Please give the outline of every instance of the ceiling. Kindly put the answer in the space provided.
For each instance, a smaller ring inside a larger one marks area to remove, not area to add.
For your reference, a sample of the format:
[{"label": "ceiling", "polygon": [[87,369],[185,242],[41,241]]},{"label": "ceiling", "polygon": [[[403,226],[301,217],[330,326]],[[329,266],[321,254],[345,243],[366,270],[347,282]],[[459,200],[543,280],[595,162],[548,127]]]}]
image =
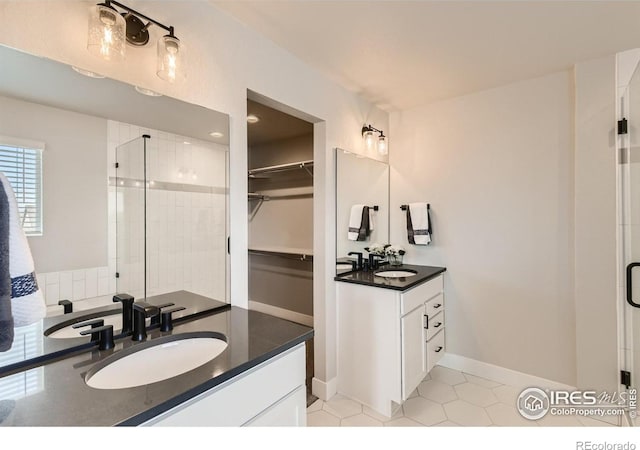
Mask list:
[{"label": "ceiling", "polygon": [[[229,144],[229,116],[219,112],[164,96],[153,97],[137,93],[132,86],[109,78],[97,79],[87,77],[75,72],[70,66],[52,60],[31,55],[0,45],[0,59],[2,66],[0,73],[0,95],[6,96],[90,115],[132,124],[147,128],[160,130],[184,136],[225,145]],[[212,137],[208,134],[215,131],[223,133],[221,137]]]},{"label": "ceiling", "polygon": [[608,55],[640,46],[640,2],[634,1],[368,1],[261,0],[225,1],[209,0],[215,5],[308,63],[339,83],[388,111],[401,110],[571,68],[577,62]]},{"label": "ceiling", "polygon": [[247,104],[247,111],[248,115],[255,115],[260,119],[258,123],[248,124],[248,146],[257,146],[313,133],[313,124],[297,118],[254,101],[248,99]]}]

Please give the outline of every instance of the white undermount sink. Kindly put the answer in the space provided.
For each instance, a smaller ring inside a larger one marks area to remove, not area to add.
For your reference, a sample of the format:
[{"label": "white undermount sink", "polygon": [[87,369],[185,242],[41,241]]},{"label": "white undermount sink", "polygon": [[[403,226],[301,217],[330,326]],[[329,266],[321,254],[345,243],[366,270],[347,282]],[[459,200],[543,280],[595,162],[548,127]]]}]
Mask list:
[{"label": "white undermount sink", "polygon": [[117,353],[94,366],[88,373],[85,380],[88,386],[98,389],[120,389],[146,385],[168,379],[185,373],[203,365],[220,355],[227,347],[226,339],[223,334],[212,332],[194,332],[167,336],[143,343]]},{"label": "white undermount sink", "polygon": [[386,270],[384,271],[380,271],[373,274],[376,276],[388,278],[402,278],[415,276],[418,272],[406,270]]}]

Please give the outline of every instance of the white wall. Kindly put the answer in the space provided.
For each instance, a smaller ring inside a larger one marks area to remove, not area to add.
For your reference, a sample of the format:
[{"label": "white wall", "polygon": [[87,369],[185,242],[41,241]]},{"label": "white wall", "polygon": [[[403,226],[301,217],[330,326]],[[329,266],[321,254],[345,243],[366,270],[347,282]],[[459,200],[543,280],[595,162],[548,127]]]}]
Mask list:
[{"label": "white wall", "polygon": [[43,236],[28,237],[37,273],[65,271],[107,266],[107,184],[106,173],[107,155],[106,151],[107,121],[100,118],[6,97],[0,97],[0,134],[45,142],[43,157]]},{"label": "white wall", "polygon": [[[172,24],[181,40],[188,48],[187,81],[171,86],[155,76],[156,52],[154,46],[137,49],[128,47],[127,62],[113,64],[96,59],[86,52],[87,16],[91,1],[32,1],[28,2],[0,2],[0,43],[88,69],[183,100],[230,114],[230,202],[232,239],[231,252],[231,302],[239,307],[247,305],[247,162],[246,102],[248,89],[318,118],[324,123],[316,124],[314,131],[315,165],[314,210],[316,237],[314,241],[314,306],[316,373],[321,388],[336,376],[335,339],[335,283],[333,279],[335,258],[334,165],[331,148],[340,147],[366,154],[360,132],[365,122],[384,130],[388,130],[388,115],[354,94],[340,87],[314,69],[206,2],[153,1],[134,1],[130,6],[163,22]],[[158,38],[161,30],[152,27],[152,39]],[[325,393],[315,391],[324,398]]]},{"label": "white wall", "polygon": [[580,63],[575,66],[576,99],[575,104],[575,281],[577,386],[583,388],[599,388],[614,392],[618,386],[617,374],[618,366],[617,315],[617,246],[616,175],[617,171],[615,137],[616,72],[615,59],[614,55],[608,57]]},{"label": "white wall", "polygon": [[[447,352],[571,385],[576,381],[575,350],[575,321],[573,291],[573,133],[572,73],[560,72],[551,75],[436,103],[391,115],[391,129],[395,141],[390,155],[391,173],[391,242],[401,244],[408,249],[405,261],[411,263],[447,266],[446,280]],[[411,202],[429,202],[432,209],[433,243],[426,247],[411,246],[407,242],[405,216],[399,206]]]}]

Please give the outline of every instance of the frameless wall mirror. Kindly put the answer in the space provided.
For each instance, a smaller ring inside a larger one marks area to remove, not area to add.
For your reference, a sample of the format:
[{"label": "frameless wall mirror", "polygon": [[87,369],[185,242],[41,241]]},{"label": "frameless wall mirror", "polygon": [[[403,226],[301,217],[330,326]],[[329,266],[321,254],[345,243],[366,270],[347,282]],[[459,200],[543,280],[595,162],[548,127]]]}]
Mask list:
[{"label": "frameless wall mirror", "polygon": [[[352,252],[361,252],[366,257],[365,247],[373,243],[387,244],[389,240],[389,167],[387,163],[365,157],[336,147],[336,257],[336,273],[341,273],[352,269],[352,263],[358,256],[348,254]],[[363,205],[368,208],[368,213],[362,214]]]},{"label": "frameless wall mirror", "polygon": [[[12,171],[11,183],[18,183],[20,217],[27,231],[39,287],[45,298],[49,317],[63,314],[62,300],[72,301],[74,312],[107,304],[113,305],[112,298],[115,293],[128,293],[138,299],[171,292],[184,291],[228,303],[228,256],[226,251],[228,220],[228,153],[229,117],[225,114],[164,96],[53,61],[0,46],[0,152],[4,171]],[[0,353],[0,366],[39,356],[72,344],[75,339],[43,339],[43,322],[17,329],[13,351]],[[20,143],[38,142],[38,148],[25,154],[28,144],[14,145]]]}]

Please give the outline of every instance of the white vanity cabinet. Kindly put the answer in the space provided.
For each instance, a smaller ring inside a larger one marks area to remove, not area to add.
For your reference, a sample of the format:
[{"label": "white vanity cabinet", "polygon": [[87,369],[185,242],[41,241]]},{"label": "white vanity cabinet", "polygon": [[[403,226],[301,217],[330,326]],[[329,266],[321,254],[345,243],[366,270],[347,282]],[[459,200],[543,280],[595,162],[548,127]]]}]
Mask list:
[{"label": "white vanity cabinet", "polygon": [[266,361],[247,371],[157,416],[142,425],[148,426],[232,426],[306,426],[305,348],[303,343]]},{"label": "white vanity cabinet", "polygon": [[445,352],[445,334],[443,276],[439,275],[406,291],[401,291],[352,283],[338,282],[338,347],[338,392],[362,403],[384,415],[391,416],[416,388],[426,375],[437,363]]}]

